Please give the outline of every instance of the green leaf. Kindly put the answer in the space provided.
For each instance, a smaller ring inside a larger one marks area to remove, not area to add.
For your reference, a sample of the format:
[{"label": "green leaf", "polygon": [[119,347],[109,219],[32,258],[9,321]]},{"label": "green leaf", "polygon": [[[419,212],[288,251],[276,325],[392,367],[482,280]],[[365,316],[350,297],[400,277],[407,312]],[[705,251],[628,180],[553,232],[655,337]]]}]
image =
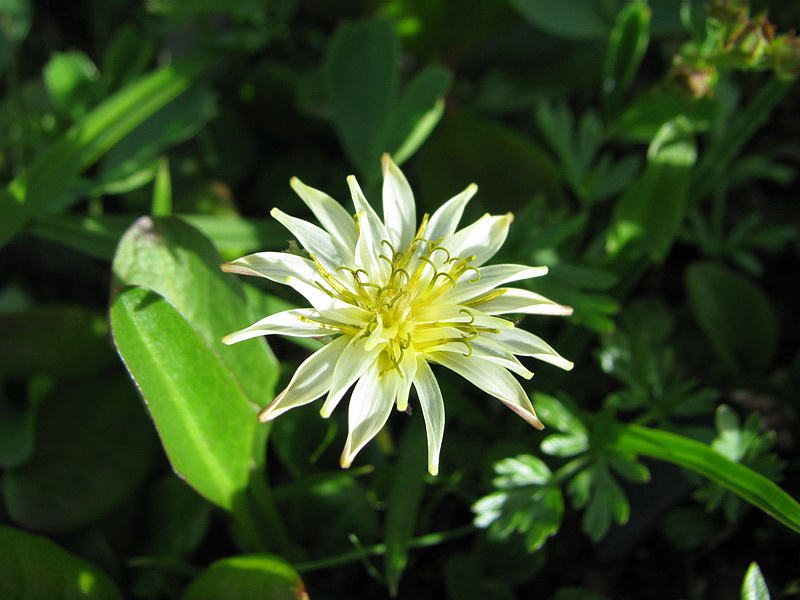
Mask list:
[{"label": "green leaf", "polygon": [[421,204],[417,209],[431,212],[442,202],[463,190],[469,181],[479,185],[479,192],[471,202],[473,210],[485,210],[494,213],[518,209],[521,199],[529,199],[541,194],[556,206],[565,197],[559,180],[561,176],[546,151],[529,137],[497,122],[479,117],[462,110],[457,113],[447,113],[423,149],[425,159],[420,162],[418,175],[421,185],[420,197],[434,199],[437,204],[428,206]]},{"label": "green leaf", "polygon": [[328,46],[323,63],[323,76],[333,115],[333,122],[345,150],[353,164],[364,174],[377,175],[381,153],[392,150],[384,146],[386,133],[399,83],[398,69],[400,54],[400,44],[391,22],[383,17],[369,20],[345,23],[336,30]]},{"label": "green leaf", "polygon": [[770,600],[770,595],[765,581],[757,563],[753,562],[750,565],[746,573],[741,590],[741,596],[742,600]]},{"label": "green leaf", "polygon": [[93,103],[96,92],[96,83],[99,77],[97,68],[90,58],[80,51],[55,52],[45,67],[43,75],[45,85],[55,107],[74,119],[78,119],[86,114]]},{"label": "green leaf", "polygon": [[51,600],[122,600],[122,595],[109,577],[94,565],[66,551],[47,538],[33,535],[10,527],[0,525],[0,597],[9,599],[28,600],[46,599]]},{"label": "green leaf", "polygon": [[267,554],[251,554],[228,557],[215,562],[189,585],[180,598],[184,600],[217,600],[221,598],[235,598],[239,600],[308,600],[302,580],[290,565],[278,556]]},{"label": "green leaf", "polygon": [[432,65],[422,70],[405,86],[393,115],[387,146],[396,164],[400,165],[417,150],[428,137],[440,119],[444,109],[444,103],[441,99],[445,94],[452,80],[450,72],[440,66]]},{"label": "green leaf", "polygon": [[550,481],[552,474],[544,462],[532,455],[522,455],[497,462],[494,466],[497,476],[493,482],[494,487],[499,490],[480,499],[471,507],[475,515],[474,523],[479,528],[489,527],[490,535],[498,539],[504,539],[516,531],[524,535],[527,549],[531,552],[538,550],[546,541],[548,537],[556,534],[560,526],[564,510],[563,496],[559,487]]},{"label": "green leaf", "polygon": [[100,188],[114,194],[113,186],[122,181],[128,181],[139,171],[149,172],[151,162],[165,149],[189,138],[196,133],[214,113],[216,101],[215,95],[211,90],[199,85],[193,85],[171,101],[160,108],[144,120],[107,153],[100,162],[98,176]]},{"label": "green leaf", "polygon": [[607,237],[606,250],[614,256],[629,244],[633,243],[646,253],[653,262],[662,262],[667,255],[683,223],[688,206],[688,195],[691,172],[697,156],[696,147],[692,134],[692,128],[686,119],[680,117],[664,124],[656,135],[649,147],[647,157],[648,163],[642,176],[632,184],[617,204]]},{"label": "green leaf", "polygon": [[412,539],[419,511],[419,507],[423,492],[425,477],[425,438],[422,420],[417,418],[408,424],[397,452],[398,462],[393,472],[386,510],[385,536],[386,552],[384,556],[387,583],[392,597],[397,596],[397,587],[408,560],[409,543]]},{"label": "green leaf", "polygon": [[[88,217],[77,215],[42,215],[30,228],[31,233],[41,238],[50,240],[103,260],[111,261],[121,238],[139,215],[105,215],[98,217]],[[199,230],[212,241],[224,258],[229,260],[257,250],[273,249],[278,250],[285,248],[283,227],[271,220],[261,219],[246,219],[236,216],[180,215],[182,219]]]},{"label": "green leaf", "polygon": [[162,157],[159,161],[159,165],[154,184],[152,204],[152,213],[154,217],[164,217],[172,215],[172,188],[169,161],[166,157]]},{"label": "green leaf", "polygon": [[602,86],[604,106],[607,114],[616,112],[624,94],[629,88],[640,65],[649,42],[649,34],[651,15],[651,10],[646,2],[630,2],[624,6],[617,16],[610,37],[603,68],[603,77]]},{"label": "green leaf", "polygon": [[74,183],[77,177],[119,141],[154,113],[174,99],[190,86],[196,68],[186,65],[175,65],[162,68],[134,82],[99,105],[74,125],[56,142],[38,156],[31,165],[0,192],[0,248],[13,237],[34,217],[45,210]]},{"label": "green leaf", "polygon": [[765,84],[759,87],[758,91],[744,108],[736,111],[736,117],[703,153],[702,158],[692,178],[691,198],[693,203],[699,202],[719,186],[728,173],[731,165],[754,134],[765,124],[772,110],[785,96],[795,82],[774,77]]},{"label": "green leaf", "polygon": [[511,4],[526,19],[541,30],[554,36],[572,40],[606,40],[612,28],[613,20],[620,3],[614,0],[570,0],[566,2],[554,2],[547,0],[512,0]]},{"label": "green leaf", "polygon": [[203,338],[173,306],[156,293],[140,287],[129,287],[121,290],[114,299],[111,309],[112,332],[119,352],[144,397],[174,470],[200,493],[219,506],[231,510],[239,502],[248,483],[257,426],[256,410],[233,374]]},{"label": "green leaf", "polygon": [[629,516],[630,508],[628,501],[623,491],[606,466],[599,463],[584,473],[591,473],[591,490],[587,508],[583,517],[583,529],[594,541],[598,541],[605,536],[609,529],[613,520],[621,524],[627,522]]},{"label": "green leaf", "polygon": [[36,421],[36,445],[31,460],[19,467],[6,472],[3,490],[8,513],[14,522],[33,530],[60,533],[74,531],[103,517],[129,497],[140,484],[152,466],[157,447],[151,426],[130,384],[122,375],[115,378],[103,377],[101,387],[92,379],[60,388],[41,400]]},{"label": "green leaf", "polygon": [[236,377],[253,403],[265,406],[272,398],[277,375],[277,362],[263,339],[251,340],[230,346],[224,345],[220,340],[226,335],[251,324],[265,315],[251,315],[238,277],[219,271],[221,258],[208,240],[192,227],[178,218],[157,218],[143,217],[136,222],[122,238],[113,262],[113,270],[119,284],[132,284],[141,285],[157,292],[176,308]]},{"label": "green leaf", "polygon": [[694,316],[725,365],[733,372],[758,373],[769,367],[776,348],[778,335],[776,314],[767,296],[754,282],[722,265],[710,262],[698,262],[688,267],[685,277],[690,307]]},{"label": "green leaf", "polygon": [[614,433],[614,437],[610,444],[618,452],[638,454],[674,463],[694,471],[717,483],[738,495],[751,504],[759,508],[788,527],[800,533],[800,504],[773,482],[745,466],[732,461],[716,452],[707,445],[674,433],[629,424],[619,426]]}]

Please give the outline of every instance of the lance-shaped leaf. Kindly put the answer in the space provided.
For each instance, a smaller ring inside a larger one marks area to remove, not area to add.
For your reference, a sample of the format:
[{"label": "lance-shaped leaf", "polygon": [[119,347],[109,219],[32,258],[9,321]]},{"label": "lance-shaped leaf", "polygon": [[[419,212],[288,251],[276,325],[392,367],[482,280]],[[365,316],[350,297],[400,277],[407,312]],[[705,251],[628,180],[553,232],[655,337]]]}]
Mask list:
[{"label": "lance-shaped leaf", "polygon": [[183,66],[165,67],[136,81],[102,103],[75,124],[56,142],[38,156],[30,166],[0,191],[0,247],[6,243],[24,227],[28,221],[49,207],[77,178],[86,169],[137,126],[188,88],[192,81],[196,67]]}]

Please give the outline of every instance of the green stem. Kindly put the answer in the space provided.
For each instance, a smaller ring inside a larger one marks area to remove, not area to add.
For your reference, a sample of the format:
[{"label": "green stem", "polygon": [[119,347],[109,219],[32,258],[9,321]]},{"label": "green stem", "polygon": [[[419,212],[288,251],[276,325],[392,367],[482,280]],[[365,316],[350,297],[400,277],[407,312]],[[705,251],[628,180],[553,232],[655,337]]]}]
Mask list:
[{"label": "green stem", "polygon": [[[371,546],[359,548],[344,553],[321,559],[292,565],[299,572],[305,572],[332,567],[360,560],[368,556],[383,555],[387,550],[386,544],[376,544]],[[408,547],[427,547],[436,545],[446,541],[467,535],[475,531],[475,525],[470,524],[452,530],[424,535],[410,540]]]}]

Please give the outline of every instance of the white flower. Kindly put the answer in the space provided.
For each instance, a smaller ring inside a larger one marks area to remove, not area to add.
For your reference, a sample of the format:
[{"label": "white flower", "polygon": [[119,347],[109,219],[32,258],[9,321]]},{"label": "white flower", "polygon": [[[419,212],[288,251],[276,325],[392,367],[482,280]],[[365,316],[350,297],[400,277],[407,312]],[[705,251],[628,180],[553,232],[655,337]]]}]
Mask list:
[{"label": "white flower", "polygon": [[429,472],[436,475],[444,427],[444,402],[430,362],[451,369],[502,402],[535,427],[543,427],[521,385],[509,371],[528,379],[533,375],[514,355],[532,356],[565,369],[573,367],[542,339],[495,315],[509,313],[568,315],[573,310],[525,289],[501,287],[510,282],[544,275],[548,268],[506,264],[483,266],[504,243],[513,215],[485,216],[456,232],[465,205],[478,189],[474,184],[442,206],[431,216],[424,215],[418,228],[413,194],[404,176],[388,155],[383,155],[383,221],[369,205],[353,175],[347,178],[356,212],[354,218],[331,197],[293,178],[290,184],[324,228],[273,209],[271,214],[282,223],[309,253],[309,258],[278,252],[259,252],[221,265],[224,271],[259,276],[291,286],[313,306],[276,313],[224,338],[227,345],[265,334],[334,338],[300,365],[288,385],[258,416],[262,423],[325,395],[321,416],[328,417],[348,390],[353,387],[349,405],[349,432],[340,465],[349,467],[358,451],[381,430],[394,406],[407,411],[410,389],[414,385],[427,430]]}]

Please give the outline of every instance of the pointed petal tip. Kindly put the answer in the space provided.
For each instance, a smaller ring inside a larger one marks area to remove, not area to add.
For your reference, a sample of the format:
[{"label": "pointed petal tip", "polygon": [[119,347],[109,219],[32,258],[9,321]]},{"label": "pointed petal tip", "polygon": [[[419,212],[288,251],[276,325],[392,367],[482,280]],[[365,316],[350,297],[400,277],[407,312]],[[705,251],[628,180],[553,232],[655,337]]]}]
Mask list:
[{"label": "pointed petal tip", "polygon": [[381,158],[382,173],[384,177],[385,177],[390,168],[393,166],[396,168],[398,168],[392,159],[390,153],[384,153]]},{"label": "pointed petal tip", "polygon": [[439,465],[428,464],[428,469],[429,473],[433,476],[437,476],[439,471],[438,466]]},{"label": "pointed petal tip", "polygon": [[352,463],[353,456],[350,456],[345,453],[343,453],[340,460],[340,464],[341,468],[346,469],[351,468],[349,467],[353,464]]},{"label": "pointed petal tip", "polygon": [[235,343],[236,343],[235,334],[232,333],[225,336],[221,339],[222,343],[226,345],[231,345]]}]

